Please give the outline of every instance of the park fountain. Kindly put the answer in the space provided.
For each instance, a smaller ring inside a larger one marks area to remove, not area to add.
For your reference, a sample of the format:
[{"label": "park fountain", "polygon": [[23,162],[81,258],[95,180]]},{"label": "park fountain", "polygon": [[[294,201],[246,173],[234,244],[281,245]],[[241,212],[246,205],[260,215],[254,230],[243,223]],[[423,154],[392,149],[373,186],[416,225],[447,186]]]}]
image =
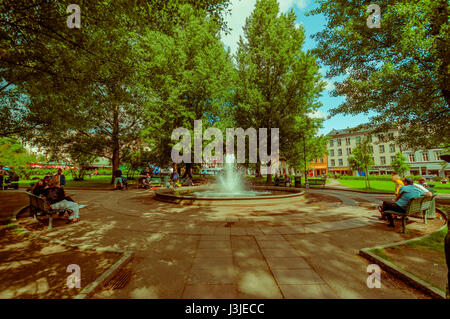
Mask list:
[{"label": "park fountain", "polygon": [[203,205],[229,205],[256,204],[257,201],[260,204],[269,205],[283,201],[294,200],[304,196],[304,192],[297,188],[268,186],[252,186],[248,185],[244,182],[243,173],[241,173],[234,160],[234,155],[228,156],[225,156],[225,163],[214,184],[205,186],[184,187],[173,189],[163,189],[156,191],[155,199],[162,201],[175,203]]}]

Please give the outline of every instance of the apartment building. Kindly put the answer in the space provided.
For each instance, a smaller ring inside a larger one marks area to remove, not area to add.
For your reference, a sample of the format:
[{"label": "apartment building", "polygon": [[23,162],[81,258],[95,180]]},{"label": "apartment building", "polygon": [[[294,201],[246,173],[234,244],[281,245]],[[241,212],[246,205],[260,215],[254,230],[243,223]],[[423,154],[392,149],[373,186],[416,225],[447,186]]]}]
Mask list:
[{"label": "apartment building", "polygon": [[328,134],[330,140],[327,146],[328,152],[328,172],[335,174],[360,175],[363,172],[353,172],[349,165],[348,158],[352,153],[352,151],[363,137],[369,136],[371,146],[373,153],[373,158],[374,164],[369,171],[369,174],[382,175],[393,174],[393,170],[390,165],[395,158],[396,154],[400,151],[406,158],[407,164],[410,164],[410,171],[405,175],[436,175],[442,177],[450,176],[450,165],[445,166],[445,161],[441,160],[442,149],[438,148],[422,151],[415,151],[407,150],[396,144],[391,139],[399,135],[398,130],[394,129],[390,130],[383,134],[370,134],[370,130],[366,126],[362,126],[357,130],[348,128],[339,130],[333,130]]},{"label": "apartment building", "polygon": [[440,157],[442,154],[442,149],[437,148],[423,151],[403,151],[402,153],[406,158],[407,163],[410,165],[410,169],[407,175],[434,175],[442,177],[450,176],[450,165],[444,166],[446,162],[440,159]]},{"label": "apartment building", "polygon": [[396,153],[401,152],[400,146],[388,140],[398,135],[398,130],[393,129],[383,134],[374,135],[368,134],[371,132],[366,128],[362,127],[358,130],[349,129],[333,130],[327,135],[331,138],[327,146],[328,152],[328,171],[333,174],[360,175],[364,172],[353,172],[349,164],[348,159],[352,153],[352,149],[355,148],[362,138],[369,136],[370,144],[372,151],[374,164],[369,171],[369,174],[381,175],[392,174],[393,170],[390,164],[395,158]]}]

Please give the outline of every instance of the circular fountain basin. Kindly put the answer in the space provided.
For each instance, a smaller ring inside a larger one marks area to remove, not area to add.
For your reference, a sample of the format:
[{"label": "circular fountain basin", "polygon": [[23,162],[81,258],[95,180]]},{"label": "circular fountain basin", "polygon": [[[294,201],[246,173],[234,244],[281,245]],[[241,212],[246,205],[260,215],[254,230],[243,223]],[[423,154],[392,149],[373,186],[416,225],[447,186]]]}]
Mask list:
[{"label": "circular fountain basin", "polygon": [[274,205],[296,201],[300,199],[304,199],[304,192],[301,188],[266,186],[254,186],[250,190],[239,193],[234,193],[218,192],[215,188],[208,186],[195,186],[193,187],[186,187],[174,189],[163,189],[155,191],[155,199],[161,201],[179,204],[188,205],[215,206],[235,206]]}]

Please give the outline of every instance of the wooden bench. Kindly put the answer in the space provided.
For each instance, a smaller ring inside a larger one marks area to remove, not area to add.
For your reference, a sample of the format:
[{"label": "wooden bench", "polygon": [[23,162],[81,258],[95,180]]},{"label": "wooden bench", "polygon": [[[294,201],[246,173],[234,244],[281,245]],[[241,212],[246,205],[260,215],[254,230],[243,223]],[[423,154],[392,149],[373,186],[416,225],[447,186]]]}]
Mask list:
[{"label": "wooden bench", "polygon": [[[400,212],[389,210],[384,211],[384,213],[387,213],[400,216],[402,217],[402,233],[406,233],[406,219],[409,215],[418,214],[422,214],[424,210],[422,208],[422,203],[426,197],[422,196],[421,196],[410,200],[409,201],[405,209],[405,212]],[[426,216],[424,219],[426,220]]]},{"label": "wooden bench", "polygon": [[48,229],[50,230],[52,229],[53,221],[53,215],[55,214],[67,212],[73,212],[70,210],[65,208],[63,209],[52,209],[48,203],[43,197],[37,196],[31,193],[27,192],[25,193],[29,196],[30,204],[30,216],[33,216],[34,220],[37,221],[37,216],[39,212],[41,216],[42,215],[48,215],[49,217],[49,224]]},{"label": "wooden bench", "polygon": [[326,183],[326,179],[308,179],[308,184],[311,185],[322,185],[323,187],[323,189]]}]

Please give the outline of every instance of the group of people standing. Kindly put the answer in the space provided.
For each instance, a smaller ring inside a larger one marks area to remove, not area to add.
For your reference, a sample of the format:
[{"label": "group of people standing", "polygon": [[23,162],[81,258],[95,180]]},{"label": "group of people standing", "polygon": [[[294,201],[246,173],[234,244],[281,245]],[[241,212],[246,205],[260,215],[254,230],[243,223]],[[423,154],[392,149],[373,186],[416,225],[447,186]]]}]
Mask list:
[{"label": "group of people standing", "polygon": [[74,223],[79,221],[79,210],[82,206],[78,205],[72,198],[66,195],[64,188],[66,181],[62,169],[58,169],[57,174],[50,176],[46,176],[42,179],[37,182],[32,187],[29,191],[33,194],[44,198],[52,209],[59,210],[65,209],[69,211],[68,217],[64,217],[64,212],[59,215],[60,217],[68,220],[67,223]]}]

